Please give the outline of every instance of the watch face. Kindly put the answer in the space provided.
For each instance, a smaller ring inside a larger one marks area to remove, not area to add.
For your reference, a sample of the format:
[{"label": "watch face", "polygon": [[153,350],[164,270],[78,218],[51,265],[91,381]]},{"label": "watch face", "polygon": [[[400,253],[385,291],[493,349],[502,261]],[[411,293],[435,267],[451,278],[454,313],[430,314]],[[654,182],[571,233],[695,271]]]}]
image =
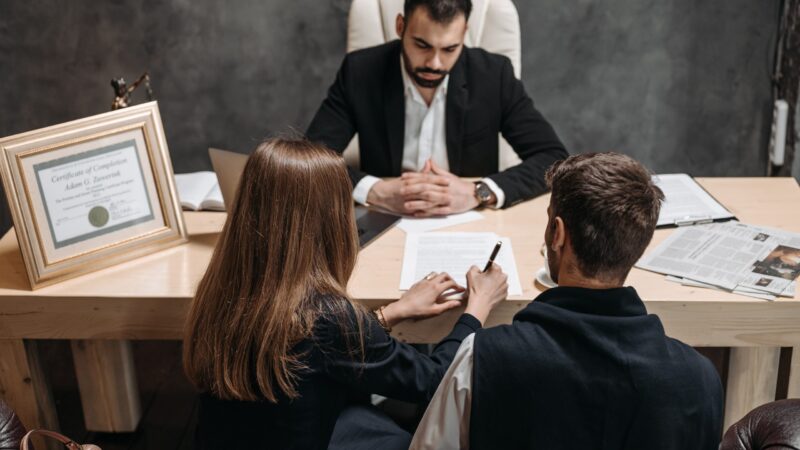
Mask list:
[{"label": "watch face", "polygon": [[479,182],[476,185],[476,195],[479,200],[481,204],[487,203],[491,198],[491,191],[485,183]]}]

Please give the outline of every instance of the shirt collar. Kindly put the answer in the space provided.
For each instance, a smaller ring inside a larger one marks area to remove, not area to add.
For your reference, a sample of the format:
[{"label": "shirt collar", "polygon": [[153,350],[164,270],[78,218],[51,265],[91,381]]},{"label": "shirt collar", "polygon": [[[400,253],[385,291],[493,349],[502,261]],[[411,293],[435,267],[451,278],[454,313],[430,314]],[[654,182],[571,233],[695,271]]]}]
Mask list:
[{"label": "shirt collar", "polygon": [[624,287],[608,289],[592,289],[572,287],[555,287],[542,293],[519,314],[521,314],[535,304],[540,302],[575,312],[592,315],[625,317],[646,315],[647,311],[644,304],[633,287]]},{"label": "shirt collar", "polygon": [[[412,80],[410,76],[409,76],[405,67],[405,63],[401,52],[400,59],[400,69],[401,71],[404,89],[404,94],[407,98],[410,94],[415,101],[425,104],[424,100]],[[447,88],[450,76],[449,73],[438,87],[434,95],[434,100],[441,97],[445,97],[447,93]]]}]

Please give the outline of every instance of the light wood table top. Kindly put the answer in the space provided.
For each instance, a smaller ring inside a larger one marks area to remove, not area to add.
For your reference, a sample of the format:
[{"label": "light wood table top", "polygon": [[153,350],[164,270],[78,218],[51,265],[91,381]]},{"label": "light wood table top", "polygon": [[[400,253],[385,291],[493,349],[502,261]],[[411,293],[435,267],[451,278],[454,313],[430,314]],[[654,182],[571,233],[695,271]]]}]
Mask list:
[{"label": "light wood table top", "polygon": [[[31,292],[13,229],[0,240],[0,338],[95,339],[179,339],[185,315],[197,283],[204,273],[225,217],[224,213],[184,213],[191,241],[183,245]],[[713,290],[687,287],[666,281],[662,275],[634,269],[627,281],[645,300],[649,311],[660,315],[669,333],[693,345],[732,346],[777,345],[791,346],[800,344],[800,302],[798,298],[769,302]],[[521,297],[512,297],[497,309],[487,325],[510,322],[512,316],[540,293],[540,288],[534,284],[534,274],[544,264],[539,252],[543,239],[549,195],[500,211],[483,211],[483,220],[451,227],[446,231],[490,231],[510,237],[523,291]],[[700,178],[700,183],[743,222],[800,232],[800,190],[794,178]],[[354,298],[372,307],[397,299],[405,236],[402,230],[393,228],[361,252],[348,289]],[[396,336],[410,341],[429,342],[445,336],[459,312],[454,311],[436,319],[403,324],[396,329]],[[651,249],[668,236],[673,229],[656,230]]]}]

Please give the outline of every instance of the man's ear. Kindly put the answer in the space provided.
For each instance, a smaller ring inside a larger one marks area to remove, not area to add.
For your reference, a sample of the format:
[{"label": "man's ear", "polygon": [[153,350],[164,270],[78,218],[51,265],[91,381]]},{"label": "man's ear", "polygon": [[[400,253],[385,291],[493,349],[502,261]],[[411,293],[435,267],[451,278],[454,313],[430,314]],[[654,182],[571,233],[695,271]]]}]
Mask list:
[{"label": "man's ear", "polygon": [[556,216],[552,222],[553,230],[553,238],[551,244],[551,250],[556,252],[560,252],[563,248],[565,244],[567,238],[566,234],[567,234],[565,226],[563,221],[560,216]]},{"label": "man's ear", "polygon": [[405,25],[404,16],[400,13],[399,12],[396,18],[396,32],[399,38],[402,39],[404,31]]}]

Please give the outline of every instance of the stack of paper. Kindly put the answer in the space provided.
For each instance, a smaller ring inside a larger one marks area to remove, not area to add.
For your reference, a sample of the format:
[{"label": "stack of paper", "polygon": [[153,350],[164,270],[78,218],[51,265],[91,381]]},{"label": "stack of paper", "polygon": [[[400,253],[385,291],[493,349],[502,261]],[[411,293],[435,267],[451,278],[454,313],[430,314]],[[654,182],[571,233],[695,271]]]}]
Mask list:
[{"label": "stack of paper", "polygon": [[498,237],[495,233],[439,232],[407,234],[400,286],[400,290],[406,290],[432,272],[446,272],[459,284],[466,287],[466,274],[470,267],[475,265],[482,269],[487,262],[494,247],[498,240],[503,243],[495,261],[508,276],[509,295],[523,295],[510,241],[508,237]]},{"label": "stack of paper", "polygon": [[692,286],[713,288],[758,298],[773,300],[778,296],[795,297],[796,279],[800,273],[800,234],[770,228],[753,226],[735,222],[727,222],[678,229],[653,251],[642,257],[637,264],[639,268],[669,275],[668,280]]}]

